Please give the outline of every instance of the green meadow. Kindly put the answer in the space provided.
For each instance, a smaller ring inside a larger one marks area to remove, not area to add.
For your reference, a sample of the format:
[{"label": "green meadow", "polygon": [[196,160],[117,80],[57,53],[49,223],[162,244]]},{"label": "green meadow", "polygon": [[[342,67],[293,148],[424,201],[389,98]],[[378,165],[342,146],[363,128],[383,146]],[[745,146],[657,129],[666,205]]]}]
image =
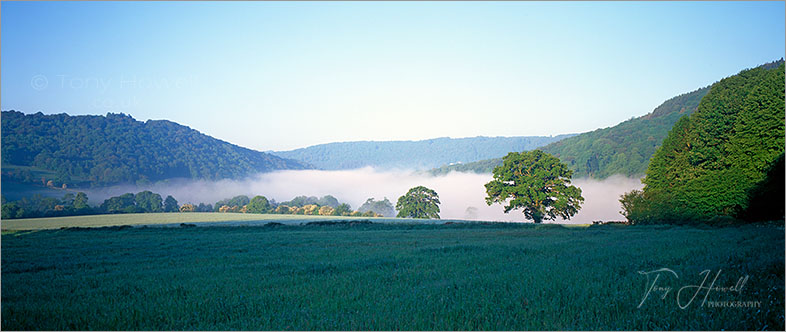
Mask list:
[{"label": "green meadow", "polygon": [[[117,227],[5,232],[2,236],[2,330],[586,330],[646,329],[707,330],[784,330],[784,229],[782,225],[754,225],[720,228],[676,226],[611,226],[569,227],[554,225],[490,223],[423,224],[361,223],[219,227]],[[640,274],[665,268],[674,272],[660,272],[655,290],[650,287],[655,274]]]},{"label": "green meadow", "polygon": [[[302,215],[226,213],[136,213],[134,214],[111,214],[40,218],[10,219],[1,221],[3,231],[41,230],[50,229],[56,229],[72,227],[134,226],[187,223],[222,223],[227,224],[245,222],[258,222],[262,223],[273,222],[292,224],[306,223],[316,221],[347,220],[397,220],[389,218],[341,217]],[[406,219],[397,219],[401,222]]]}]

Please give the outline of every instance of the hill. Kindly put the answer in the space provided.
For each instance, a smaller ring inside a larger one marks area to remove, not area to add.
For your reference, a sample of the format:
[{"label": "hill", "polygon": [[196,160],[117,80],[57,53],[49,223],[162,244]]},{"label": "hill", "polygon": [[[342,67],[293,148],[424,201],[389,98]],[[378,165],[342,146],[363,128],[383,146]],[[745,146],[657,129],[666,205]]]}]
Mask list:
[{"label": "hill", "polygon": [[[781,60],[778,67],[764,66],[740,72],[713,85],[709,93],[702,99],[698,109],[694,114],[678,121],[653,157],[644,180],[643,203],[628,210],[634,213],[628,218],[636,222],[683,222],[691,220],[705,220],[718,216],[736,216],[750,220],[754,211],[740,214],[750,205],[750,197],[755,197],[769,204],[760,204],[760,208],[772,213],[761,214],[764,220],[783,219],[783,162],[785,130],[784,121],[784,66]],[[768,175],[781,179],[776,187],[768,185]],[[759,184],[772,188],[771,193],[755,192]]]},{"label": "hill", "polygon": [[[615,174],[640,177],[644,175],[651,157],[663,141],[672,127],[681,117],[692,114],[698,107],[701,100],[710,90],[712,85],[671,98],[657,107],[650,113],[641,117],[631,119],[612,127],[599,129],[564,139],[544,146],[541,150],[557,156],[573,170],[575,177],[590,177],[603,179]],[[452,171],[483,173],[491,173],[494,168],[502,163],[502,159],[499,157],[465,164],[446,165],[430,170],[431,175],[445,174]],[[783,64],[783,59],[764,64],[757,68],[772,69]]]},{"label": "hill", "polygon": [[[583,177],[605,178],[614,174],[622,174],[632,176],[644,175],[649,159],[665,137],[673,124],[682,116],[691,114],[697,107],[702,97],[709,91],[709,86],[669,99],[645,116],[631,119],[612,127],[604,128],[581,134],[551,143],[540,149],[557,156],[574,171],[574,176]],[[502,164],[502,157],[464,164],[444,166],[431,170],[431,174],[445,174],[451,171],[485,173],[491,173],[494,167]]]},{"label": "hill", "polygon": [[417,141],[368,141],[346,142],[324,144],[288,151],[272,152],[278,156],[302,161],[321,169],[330,170],[359,168],[369,166],[388,169],[392,168],[411,169],[428,169],[446,164],[468,162],[486,159],[505,154],[512,151],[530,150],[572,136],[569,134],[554,136],[500,137],[444,138],[440,138]]},{"label": "hill", "polygon": [[628,176],[640,176],[644,174],[650,159],[668,133],[671,128],[681,117],[692,114],[697,108],[701,99],[709,92],[709,86],[669,99],[645,116],[631,119],[612,127],[600,129],[579,135],[568,140],[554,143],[543,147],[543,151],[557,156],[573,170],[576,177],[590,177],[603,179],[615,174],[620,174]]},{"label": "hill", "polygon": [[175,178],[208,179],[241,178],[255,173],[284,169],[299,169],[308,168],[304,164],[265,153],[237,146],[201,133],[188,127],[167,120],[149,120],[141,123],[128,115],[110,113],[105,116],[70,116],[66,114],[46,115],[41,113],[29,114],[13,111],[2,111],[2,169],[3,181],[46,184],[51,181],[50,185],[103,185],[123,183],[143,183]]}]

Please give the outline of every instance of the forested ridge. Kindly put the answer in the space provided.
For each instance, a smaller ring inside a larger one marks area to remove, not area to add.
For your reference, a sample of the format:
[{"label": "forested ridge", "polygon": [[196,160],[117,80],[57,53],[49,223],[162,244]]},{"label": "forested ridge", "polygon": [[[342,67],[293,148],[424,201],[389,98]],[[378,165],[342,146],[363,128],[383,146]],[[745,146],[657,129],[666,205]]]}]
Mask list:
[{"label": "forested ridge", "polygon": [[[646,170],[649,159],[663,140],[671,127],[680,117],[691,114],[697,107],[701,98],[708,92],[709,86],[667,100],[647,115],[625,121],[615,126],[584,133],[549,144],[538,149],[556,156],[571,169],[576,177],[605,178],[614,174],[622,174],[630,176],[642,176]],[[443,174],[453,171],[484,173],[491,173],[494,167],[502,164],[502,157],[459,165],[444,166],[431,171],[435,174]]]},{"label": "forested ridge", "polygon": [[369,141],[343,142],[322,144],[294,150],[274,152],[278,156],[299,160],[324,170],[353,169],[368,166],[383,168],[418,169],[428,169],[446,164],[482,160],[505,154],[510,151],[530,150],[574,135],[572,134],[552,136],[492,137],[447,138],[447,137],[416,141]]},{"label": "forested ridge", "polygon": [[[62,184],[103,185],[122,183],[142,183],[174,178],[184,178],[213,180],[229,178],[241,178],[255,173],[284,169],[302,169],[308,167],[302,163],[234,145],[201,133],[186,126],[164,120],[137,121],[129,115],[109,113],[105,116],[70,116],[66,114],[46,115],[41,113],[25,114],[15,111],[2,111],[2,163],[4,180],[41,183],[45,184],[51,180],[56,187]],[[30,169],[47,171],[53,178],[43,179]]]},{"label": "forested ridge", "polygon": [[744,71],[715,83],[708,94],[702,99],[697,112],[678,121],[653,157],[644,179],[645,189],[624,195],[622,202],[628,219],[636,223],[683,222],[712,219],[720,223],[720,217],[753,221],[782,219],[784,211],[783,163],[785,130],[784,121],[784,66],[781,60],[777,67],[765,66]]},{"label": "forested ridge", "polygon": [[[575,177],[589,177],[601,179],[617,174],[639,177],[644,176],[651,158],[676,122],[681,118],[695,113],[702,99],[711,89],[712,85],[671,98],[657,107],[649,114],[628,120],[612,127],[599,129],[567,138],[547,145],[539,149],[558,157],[572,169]],[[431,170],[431,174],[445,174],[451,171],[486,173],[491,173],[494,167],[501,165],[502,157],[469,163],[444,166]],[[777,68],[784,60],[763,64],[757,68],[768,69]]]}]

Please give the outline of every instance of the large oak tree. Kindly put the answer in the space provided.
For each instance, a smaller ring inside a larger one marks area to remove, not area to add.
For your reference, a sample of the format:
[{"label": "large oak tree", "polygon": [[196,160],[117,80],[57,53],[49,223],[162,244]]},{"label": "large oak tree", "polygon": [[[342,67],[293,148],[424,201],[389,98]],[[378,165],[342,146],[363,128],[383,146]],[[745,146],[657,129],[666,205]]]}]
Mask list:
[{"label": "large oak tree", "polygon": [[538,150],[526,152],[512,152],[503,158],[503,164],[496,167],[493,171],[494,180],[485,185],[487,194],[486,202],[489,206],[494,203],[509,204],[503,208],[505,213],[515,209],[523,208],[523,212],[526,218],[532,220],[536,223],[540,223],[544,220],[553,220],[558,216],[568,220],[577,213],[584,199],[581,195],[581,189],[569,184],[573,172],[556,157]]}]

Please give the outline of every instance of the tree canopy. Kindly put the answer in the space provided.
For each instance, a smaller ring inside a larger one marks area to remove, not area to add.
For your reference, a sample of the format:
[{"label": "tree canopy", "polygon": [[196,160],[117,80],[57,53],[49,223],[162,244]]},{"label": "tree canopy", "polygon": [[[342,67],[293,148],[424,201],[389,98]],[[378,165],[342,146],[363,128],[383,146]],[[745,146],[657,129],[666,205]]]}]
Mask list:
[{"label": "tree canopy", "polygon": [[[162,199],[160,195],[156,193],[149,191],[143,191],[136,194],[134,198],[136,206],[143,211],[152,213],[159,212],[163,211]],[[166,197],[171,199],[171,196]]]},{"label": "tree canopy", "polygon": [[337,206],[333,211],[332,215],[337,216],[342,216],[349,215],[353,212],[352,209],[350,205],[345,203],[342,203]]},{"label": "tree canopy", "polygon": [[258,195],[251,199],[247,206],[247,213],[265,213],[270,212],[271,206],[267,198],[260,195]]},{"label": "tree canopy", "polygon": [[[175,212],[179,211],[178,204],[177,200],[173,197],[169,195],[165,198],[164,202],[164,206],[163,208],[164,212]],[[152,211],[155,212],[157,211]]]},{"label": "tree canopy", "polygon": [[545,220],[554,220],[557,216],[568,219],[577,213],[584,199],[581,195],[581,189],[569,184],[573,172],[556,157],[539,150],[534,150],[527,152],[512,152],[503,158],[503,164],[495,168],[493,172],[494,180],[485,185],[487,194],[486,202],[489,206],[494,203],[509,204],[503,207],[505,213],[522,207],[525,217],[539,223]]},{"label": "tree canopy", "polygon": [[671,222],[686,222],[711,219],[719,216],[748,218],[740,213],[746,210],[757,185],[767,179],[767,172],[784,152],[784,66],[782,60],[776,68],[760,67],[743,71],[736,75],[724,79],[713,85],[709,93],[701,100],[698,110],[692,115],[677,122],[651,160],[644,182],[645,186],[642,193],[623,197],[623,204],[633,208],[634,214],[630,221],[640,223]]},{"label": "tree canopy", "polygon": [[303,196],[298,196],[289,201],[281,202],[280,204],[289,206],[298,207],[302,207],[307,205],[328,206],[334,208],[338,207],[340,203],[339,203],[338,199],[331,195],[326,195],[320,198],[313,196],[309,196],[301,195]]},{"label": "tree canopy", "polygon": [[47,179],[59,184],[99,185],[122,183],[143,183],[172,178],[207,179],[242,178],[256,173],[282,169],[298,169],[307,168],[304,164],[265,153],[244,148],[210,137],[188,127],[164,120],[137,121],[128,115],[110,113],[105,116],[70,116],[66,114],[46,115],[41,113],[25,114],[14,111],[2,111],[2,147],[3,181],[38,182],[41,178],[30,174],[29,166],[47,172]]},{"label": "tree canopy", "polygon": [[386,217],[395,217],[396,213],[393,205],[386,196],[382,201],[377,201],[373,198],[368,198],[358,209],[359,212],[364,213],[371,211],[376,214],[382,215]]},{"label": "tree canopy", "polygon": [[34,195],[31,197],[25,197],[16,201],[7,201],[6,197],[2,195],[2,219],[50,217],[94,214],[100,212],[92,208],[87,204],[88,198],[84,192],[79,192],[75,195],[71,193],[65,194],[62,199],[51,197],[45,197],[39,194]]},{"label": "tree canopy", "polygon": [[440,202],[438,195],[434,190],[421,186],[412,188],[404,195],[399,198],[396,205],[396,209],[399,211],[397,217],[404,218],[439,219],[440,219],[439,214],[440,210],[439,206]]},{"label": "tree canopy", "polygon": [[220,211],[221,207],[224,206],[240,208],[249,204],[250,200],[247,195],[239,195],[232,198],[222,200],[215,203],[214,207],[215,211]]}]

